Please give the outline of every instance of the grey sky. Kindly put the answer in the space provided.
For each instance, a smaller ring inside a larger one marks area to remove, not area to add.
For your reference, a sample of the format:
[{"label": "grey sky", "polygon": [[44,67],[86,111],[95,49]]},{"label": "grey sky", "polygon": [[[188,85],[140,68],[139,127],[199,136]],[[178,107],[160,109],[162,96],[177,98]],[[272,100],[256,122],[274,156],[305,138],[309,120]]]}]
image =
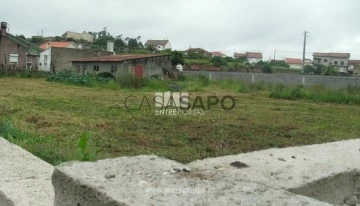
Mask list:
[{"label": "grey sky", "polygon": [[2,0],[0,10],[0,21],[7,21],[10,25],[10,32],[14,34],[23,34],[28,37],[39,34],[44,30],[44,36],[62,35],[65,31],[100,31],[105,26],[112,35],[120,35],[132,37],[141,36],[144,43],[147,39],[170,39],[173,49],[184,50],[190,47],[201,47],[209,51],[220,51],[232,56],[234,52],[255,51],[263,52],[264,59],[272,58],[275,48],[277,60],[286,57],[302,57],[303,32],[306,30],[310,31],[307,47],[307,57],[311,58],[312,52],[351,52],[351,59],[360,59],[360,0],[354,0],[221,0],[195,0],[191,1],[183,0],[87,0],[63,0],[59,1],[45,0]]}]

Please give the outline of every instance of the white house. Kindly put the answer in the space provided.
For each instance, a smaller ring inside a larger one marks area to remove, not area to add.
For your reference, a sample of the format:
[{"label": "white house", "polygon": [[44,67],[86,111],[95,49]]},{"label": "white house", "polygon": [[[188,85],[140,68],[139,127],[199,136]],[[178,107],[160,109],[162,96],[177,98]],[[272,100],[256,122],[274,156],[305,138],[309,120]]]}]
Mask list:
[{"label": "white house", "polygon": [[321,64],[327,66],[333,66],[337,68],[340,73],[348,73],[348,72],[350,53],[326,53],[314,52],[313,55],[313,63],[316,64]]},{"label": "white house", "polygon": [[45,71],[49,72],[51,68],[51,47],[46,50],[40,53],[40,56],[38,64],[39,71]]},{"label": "white house", "polygon": [[285,61],[288,65],[289,63],[290,68],[295,69],[301,69],[302,65],[302,61],[301,59],[293,58],[285,58]]},{"label": "white house", "polygon": [[171,44],[169,40],[147,40],[145,44],[143,45],[146,47],[151,47],[155,49],[156,50],[160,51],[168,49],[171,49]]},{"label": "white house", "polygon": [[38,67],[40,71],[50,71],[51,69],[51,53],[52,55],[51,49],[54,48],[69,48],[74,49],[79,47],[73,42],[47,42],[41,45],[40,44],[40,48],[44,50],[44,51],[40,53],[40,56],[38,64],[39,64]]},{"label": "white house", "polygon": [[177,64],[176,67],[177,70],[181,72],[183,71],[183,66],[181,64]]}]

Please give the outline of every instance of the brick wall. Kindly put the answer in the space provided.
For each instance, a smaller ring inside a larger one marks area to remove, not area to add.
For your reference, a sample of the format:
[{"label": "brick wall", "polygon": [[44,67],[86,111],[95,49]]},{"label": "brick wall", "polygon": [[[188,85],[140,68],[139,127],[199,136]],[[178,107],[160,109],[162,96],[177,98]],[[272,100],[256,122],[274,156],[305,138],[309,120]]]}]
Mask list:
[{"label": "brick wall", "polygon": [[[21,68],[25,67],[26,55],[26,49],[22,47],[16,43],[12,41],[6,36],[0,36],[0,65],[1,65],[0,69],[4,67],[6,62],[7,66],[9,63],[10,54],[18,54],[18,64],[14,66],[16,67],[21,67]],[[6,57],[6,61],[5,59]]]},{"label": "brick wall", "polygon": [[296,85],[300,85],[311,86],[320,85],[331,88],[345,88],[349,86],[360,86],[360,77],[356,77],[354,76],[350,77],[342,76],[332,76],[310,75],[282,74],[275,74],[253,73],[227,72],[214,72],[192,71],[185,71],[184,74],[189,76],[193,76],[204,75],[216,80],[221,79],[233,79],[241,81],[248,83],[258,83],[263,82],[273,84]]}]

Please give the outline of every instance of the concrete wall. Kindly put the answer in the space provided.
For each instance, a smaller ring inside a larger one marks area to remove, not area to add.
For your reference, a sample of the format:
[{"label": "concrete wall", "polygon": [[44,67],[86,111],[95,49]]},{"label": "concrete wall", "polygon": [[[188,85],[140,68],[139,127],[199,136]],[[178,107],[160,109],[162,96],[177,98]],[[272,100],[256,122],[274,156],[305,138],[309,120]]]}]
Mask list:
[{"label": "concrete wall", "polygon": [[355,65],[353,68],[353,75],[358,76],[360,76],[360,65]]},{"label": "concrete wall", "polygon": [[320,85],[331,88],[345,88],[349,86],[360,86],[360,77],[331,76],[309,75],[284,74],[276,74],[254,73],[227,72],[213,72],[191,71],[184,71],[183,74],[191,76],[205,75],[214,79],[233,79],[245,82],[246,83],[257,83],[264,82],[272,84],[296,85],[300,85],[311,86]]},{"label": "concrete wall", "polygon": [[290,68],[295,69],[299,69],[300,70],[302,66],[303,65],[295,64],[289,64]]},{"label": "concrete wall", "polygon": [[163,69],[170,68],[171,66],[170,56],[161,56],[145,58],[141,58],[132,60],[128,60],[119,62],[74,62],[73,67],[77,73],[82,74],[93,74],[97,73],[95,69],[97,66],[99,69],[98,73],[108,72],[112,74],[114,77],[119,78],[124,75],[133,74],[134,72],[134,66],[138,65],[142,65],[144,68],[144,77],[150,77],[155,74],[162,76],[163,74]]},{"label": "concrete wall", "polygon": [[53,205],[54,199],[54,190],[51,182],[51,178],[54,168],[53,166],[47,163],[28,152],[18,146],[8,142],[4,139],[0,137],[0,206],[49,206]]},{"label": "concrete wall", "polygon": [[102,160],[95,162],[70,162],[56,167],[52,177],[52,181],[55,191],[55,206],[80,205],[130,205],[207,205],[211,206],[224,205],[234,206],[239,205],[312,205],[327,206],[334,205],[360,205],[360,182],[359,139],[345,141],[279,149],[271,149],[223,157],[211,158],[195,161],[185,165],[171,160],[155,156],[147,156],[125,157]]},{"label": "concrete wall", "polygon": [[83,49],[63,48],[51,48],[51,66],[50,71],[56,71],[56,72],[65,70],[73,68],[72,67],[72,62],[70,61],[74,60],[92,57],[99,56],[105,56],[112,55],[112,52],[101,51],[97,51],[89,49]]},{"label": "concrete wall", "polygon": [[[51,67],[51,49],[53,48],[50,48],[40,53],[39,64],[38,62],[38,67],[40,71],[50,71]],[[46,63],[45,61],[46,58]]]}]

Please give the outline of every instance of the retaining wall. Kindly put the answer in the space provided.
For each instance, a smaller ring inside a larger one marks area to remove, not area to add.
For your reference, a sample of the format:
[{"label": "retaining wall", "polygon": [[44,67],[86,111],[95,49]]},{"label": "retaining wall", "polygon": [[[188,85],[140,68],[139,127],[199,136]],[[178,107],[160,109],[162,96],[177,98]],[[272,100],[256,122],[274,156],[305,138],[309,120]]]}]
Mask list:
[{"label": "retaining wall", "polygon": [[319,85],[331,88],[345,88],[349,86],[360,86],[360,77],[350,76],[352,77],[344,76],[334,76],[312,75],[308,75],[286,74],[276,74],[254,73],[226,72],[215,72],[193,71],[184,71],[183,74],[190,76],[204,75],[212,79],[218,80],[221,79],[231,79],[238,80],[242,81],[246,83],[257,83],[264,82],[272,84],[296,85],[313,86]]}]

